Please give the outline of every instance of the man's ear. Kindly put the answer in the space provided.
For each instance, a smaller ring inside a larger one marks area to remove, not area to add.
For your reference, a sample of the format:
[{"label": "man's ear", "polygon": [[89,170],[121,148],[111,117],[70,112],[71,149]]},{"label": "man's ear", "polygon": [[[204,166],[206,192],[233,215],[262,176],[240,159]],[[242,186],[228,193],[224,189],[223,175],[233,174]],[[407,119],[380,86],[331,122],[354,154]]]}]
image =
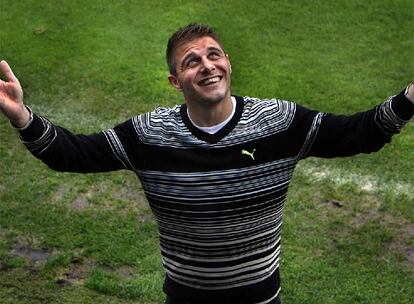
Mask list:
[{"label": "man's ear", "polygon": [[181,85],[178,80],[174,75],[170,74],[168,76],[169,83],[179,91],[182,91],[182,89]]},{"label": "man's ear", "polygon": [[230,73],[231,74],[232,73],[232,69],[230,59],[228,54],[226,54],[227,59],[229,63]]}]

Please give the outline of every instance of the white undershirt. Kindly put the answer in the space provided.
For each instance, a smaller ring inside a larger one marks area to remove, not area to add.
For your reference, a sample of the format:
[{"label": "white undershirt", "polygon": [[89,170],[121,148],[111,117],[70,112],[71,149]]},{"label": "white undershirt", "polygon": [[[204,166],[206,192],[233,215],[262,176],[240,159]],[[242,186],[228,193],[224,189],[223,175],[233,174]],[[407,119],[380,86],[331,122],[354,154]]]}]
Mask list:
[{"label": "white undershirt", "polygon": [[232,107],[232,111],[230,115],[222,122],[216,125],[208,127],[203,127],[199,126],[193,122],[190,116],[188,108],[187,109],[187,114],[192,124],[196,127],[204,132],[211,134],[215,134],[216,133],[220,130],[233,118],[235,111],[236,105],[236,101],[234,97],[232,96],[231,95]]}]

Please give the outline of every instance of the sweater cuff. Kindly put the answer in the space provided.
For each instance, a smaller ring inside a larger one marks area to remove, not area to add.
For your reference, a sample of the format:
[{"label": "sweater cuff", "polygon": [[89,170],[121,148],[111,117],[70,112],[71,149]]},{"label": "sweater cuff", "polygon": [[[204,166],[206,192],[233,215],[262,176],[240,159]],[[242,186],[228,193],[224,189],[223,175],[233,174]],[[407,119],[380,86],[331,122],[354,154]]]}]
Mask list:
[{"label": "sweater cuff", "polygon": [[39,139],[43,134],[45,130],[45,126],[42,120],[39,116],[32,112],[30,108],[28,108],[31,113],[32,119],[25,127],[21,128],[16,128],[20,135],[20,139],[25,142],[33,142]]},{"label": "sweater cuff", "polygon": [[402,120],[408,121],[409,120],[413,117],[414,113],[414,103],[413,103],[406,97],[405,93],[405,89],[402,91],[397,95],[392,98],[391,107],[395,114]]},{"label": "sweater cuff", "polygon": [[25,105],[25,108],[28,110],[29,114],[29,121],[22,127],[18,127],[13,124],[14,123],[10,121],[11,125],[17,130],[19,131],[24,130],[32,123],[33,119],[33,112],[29,106]]},{"label": "sweater cuff", "polygon": [[413,83],[411,83],[406,87],[405,92],[405,97],[414,104],[414,98],[409,95],[409,89],[412,85],[413,87]]}]

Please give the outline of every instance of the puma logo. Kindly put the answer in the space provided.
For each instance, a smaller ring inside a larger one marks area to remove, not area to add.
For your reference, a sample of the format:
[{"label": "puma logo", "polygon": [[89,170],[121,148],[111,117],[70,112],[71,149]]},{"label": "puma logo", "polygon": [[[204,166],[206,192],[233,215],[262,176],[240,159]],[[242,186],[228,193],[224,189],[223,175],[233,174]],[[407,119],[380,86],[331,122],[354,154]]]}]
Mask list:
[{"label": "puma logo", "polygon": [[254,151],[250,152],[246,150],[242,150],[241,153],[241,154],[250,156],[253,160],[255,160],[254,155],[254,154],[256,150],[257,149],[253,149],[253,150]]}]

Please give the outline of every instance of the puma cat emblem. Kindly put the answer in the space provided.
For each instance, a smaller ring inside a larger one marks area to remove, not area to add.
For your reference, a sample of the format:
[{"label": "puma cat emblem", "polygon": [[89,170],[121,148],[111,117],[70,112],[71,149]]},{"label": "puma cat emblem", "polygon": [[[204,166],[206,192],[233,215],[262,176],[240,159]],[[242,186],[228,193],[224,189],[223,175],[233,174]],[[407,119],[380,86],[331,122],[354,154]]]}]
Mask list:
[{"label": "puma cat emblem", "polygon": [[250,156],[254,161],[255,159],[254,154],[256,150],[257,149],[253,149],[253,150],[254,151],[250,152],[246,150],[242,150],[241,153],[241,154]]}]

